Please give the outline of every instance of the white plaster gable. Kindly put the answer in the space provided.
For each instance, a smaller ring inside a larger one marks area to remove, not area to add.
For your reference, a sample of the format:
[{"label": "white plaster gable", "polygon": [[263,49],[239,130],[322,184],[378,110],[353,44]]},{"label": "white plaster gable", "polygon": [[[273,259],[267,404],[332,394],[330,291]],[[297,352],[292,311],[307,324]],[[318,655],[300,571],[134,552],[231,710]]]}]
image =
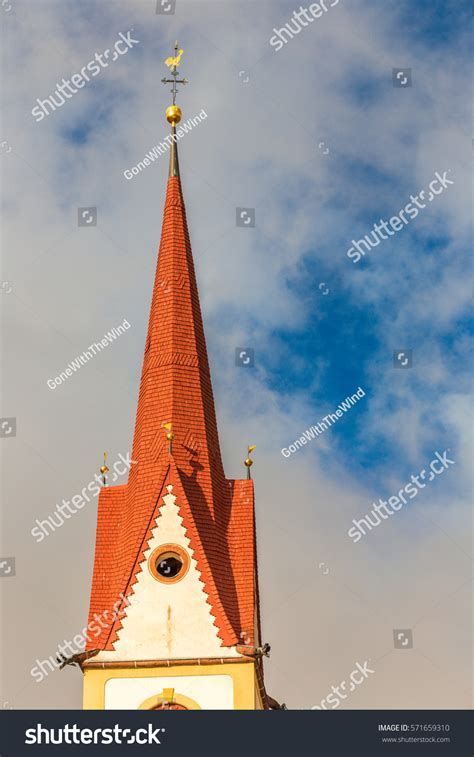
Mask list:
[{"label": "white plaster gable", "polygon": [[[173,487],[169,484],[160,512],[156,518],[154,528],[134,583],[129,605],[126,609],[113,651],[102,651],[94,660],[193,659],[195,658],[239,656],[235,649],[222,646],[203,584],[183,525],[176,499],[172,492]],[[173,543],[186,550],[190,558],[189,570],[182,580],[170,584],[157,581],[149,571],[148,558],[158,546]]]}]

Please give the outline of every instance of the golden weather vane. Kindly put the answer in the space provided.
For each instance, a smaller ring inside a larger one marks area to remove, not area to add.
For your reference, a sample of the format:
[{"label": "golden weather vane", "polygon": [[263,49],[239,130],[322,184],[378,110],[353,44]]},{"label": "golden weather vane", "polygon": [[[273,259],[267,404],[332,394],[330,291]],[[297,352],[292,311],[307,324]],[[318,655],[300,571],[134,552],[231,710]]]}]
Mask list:
[{"label": "golden weather vane", "polygon": [[100,471],[102,475],[103,485],[106,486],[107,484],[107,480],[106,475],[109,471],[109,467],[108,469],[106,462],[107,458],[107,452],[104,452],[103,457],[103,464],[100,468]]},{"label": "golden weather vane", "polygon": [[[181,110],[176,105],[176,96],[178,91],[177,86],[179,84],[185,85],[190,82],[184,78],[178,79],[178,67],[184,50],[179,48],[177,40],[174,47],[175,53],[175,57],[169,57],[165,60],[165,64],[169,67],[171,78],[164,77],[161,81],[165,84],[172,84],[171,90],[172,96],[172,105],[167,109],[166,113],[168,121],[174,126],[178,123],[181,117]],[[174,118],[174,116],[179,116],[179,118]]]},{"label": "golden weather vane", "polygon": [[[165,61],[165,63],[170,69],[179,66],[181,57],[184,51],[185,50],[181,49],[180,48],[179,53],[176,57],[168,57]],[[175,50],[177,50],[178,43],[176,41],[175,46]]]},{"label": "golden weather vane", "polygon": [[162,425],[164,429],[166,429],[167,432],[166,437],[169,443],[169,453],[172,454],[172,444],[174,437],[174,435],[172,431],[172,423],[170,422],[164,422]]},{"label": "golden weather vane", "polygon": [[250,458],[250,454],[256,449],[256,445],[252,445],[247,447],[248,456],[245,460],[244,463],[247,468],[247,479],[251,478],[250,472],[250,468],[253,464],[253,460]]}]

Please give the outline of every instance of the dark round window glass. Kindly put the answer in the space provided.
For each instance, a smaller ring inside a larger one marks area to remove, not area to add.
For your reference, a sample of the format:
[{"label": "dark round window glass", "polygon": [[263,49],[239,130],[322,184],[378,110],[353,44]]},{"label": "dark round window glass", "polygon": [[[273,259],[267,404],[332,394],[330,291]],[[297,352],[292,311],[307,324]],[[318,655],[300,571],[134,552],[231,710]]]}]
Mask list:
[{"label": "dark round window glass", "polygon": [[173,578],[177,576],[180,572],[183,566],[182,561],[176,556],[169,556],[162,559],[158,560],[156,564],[156,569],[159,575],[160,575],[164,578]]}]

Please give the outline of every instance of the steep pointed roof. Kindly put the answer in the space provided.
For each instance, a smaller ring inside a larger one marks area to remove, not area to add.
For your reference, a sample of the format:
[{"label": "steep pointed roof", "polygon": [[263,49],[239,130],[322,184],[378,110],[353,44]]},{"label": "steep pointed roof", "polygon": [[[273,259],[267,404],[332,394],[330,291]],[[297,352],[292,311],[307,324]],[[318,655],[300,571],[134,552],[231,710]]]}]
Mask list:
[{"label": "steep pointed roof", "polygon": [[[173,143],[157,265],[140,386],[129,480],[125,486],[104,488],[100,491],[94,569],[89,619],[89,625],[100,617],[100,632],[89,632],[87,649],[113,650],[121,624],[120,619],[137,579],[154,524],[159,517],[164,487],[171,485],[179,503],[180,512],[223,647],[259,642],[258,599],[253,482],[227,480],[223,471],[205,338],[178,166],[177,145]],[[170,454],[163,422],[172,422],[174,438]]]},{"label": "steep pointed roof", "polygon": [[[162,448],[167,445],[162,423],[171,421],[175,438],[173,445],[173,456],[181,471],[209,495],[209,506],[213,515],[218,504],[215,496],[222,487],[224,479],[207,352],[193,261],[179,174],[172,173],[169,177],[163,217],[162,233],[151,306],[140,389],[133,447],[132,458],[140,461],[142,469],[146,463],[148,475],[160,465]],[[177,146],[173,145],[170,157],[170,169],[177,156]]]}]

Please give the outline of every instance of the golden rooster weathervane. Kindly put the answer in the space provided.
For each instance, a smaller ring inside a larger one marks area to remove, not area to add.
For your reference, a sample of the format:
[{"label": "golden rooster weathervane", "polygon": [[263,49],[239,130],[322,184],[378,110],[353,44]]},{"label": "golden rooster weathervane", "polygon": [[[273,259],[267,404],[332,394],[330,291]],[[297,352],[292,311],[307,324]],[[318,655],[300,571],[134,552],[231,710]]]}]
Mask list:
[{"label": "golden rooster weathervane", "polygon": [[[169,57],[165,60],[165,64],[170,68],[176,67],[179,66],[181,57],[184,51],[185,50],[181,49],[180,48],[179,53],[176,57]],[[176,41],[175,46],[175,50],[177,50],[178,44]]]},{"label": "golden rooster weathervane", "polygon": [[166,111],[167,120],[174,126],[181,120],[181,111],[176,104],[176,96],[178,91],[177,86],[179,84],[185,85],[190,82],[184,78],[178,80],[178,68],[184,50],[179,48],[177,40],[174,47],[175,53],[175,57],[168,57],[164,62],[169,67],[171,78],[164,77],[161,81],[165,84],[172,84],[171,90],[172,96],[172,104]]}]

